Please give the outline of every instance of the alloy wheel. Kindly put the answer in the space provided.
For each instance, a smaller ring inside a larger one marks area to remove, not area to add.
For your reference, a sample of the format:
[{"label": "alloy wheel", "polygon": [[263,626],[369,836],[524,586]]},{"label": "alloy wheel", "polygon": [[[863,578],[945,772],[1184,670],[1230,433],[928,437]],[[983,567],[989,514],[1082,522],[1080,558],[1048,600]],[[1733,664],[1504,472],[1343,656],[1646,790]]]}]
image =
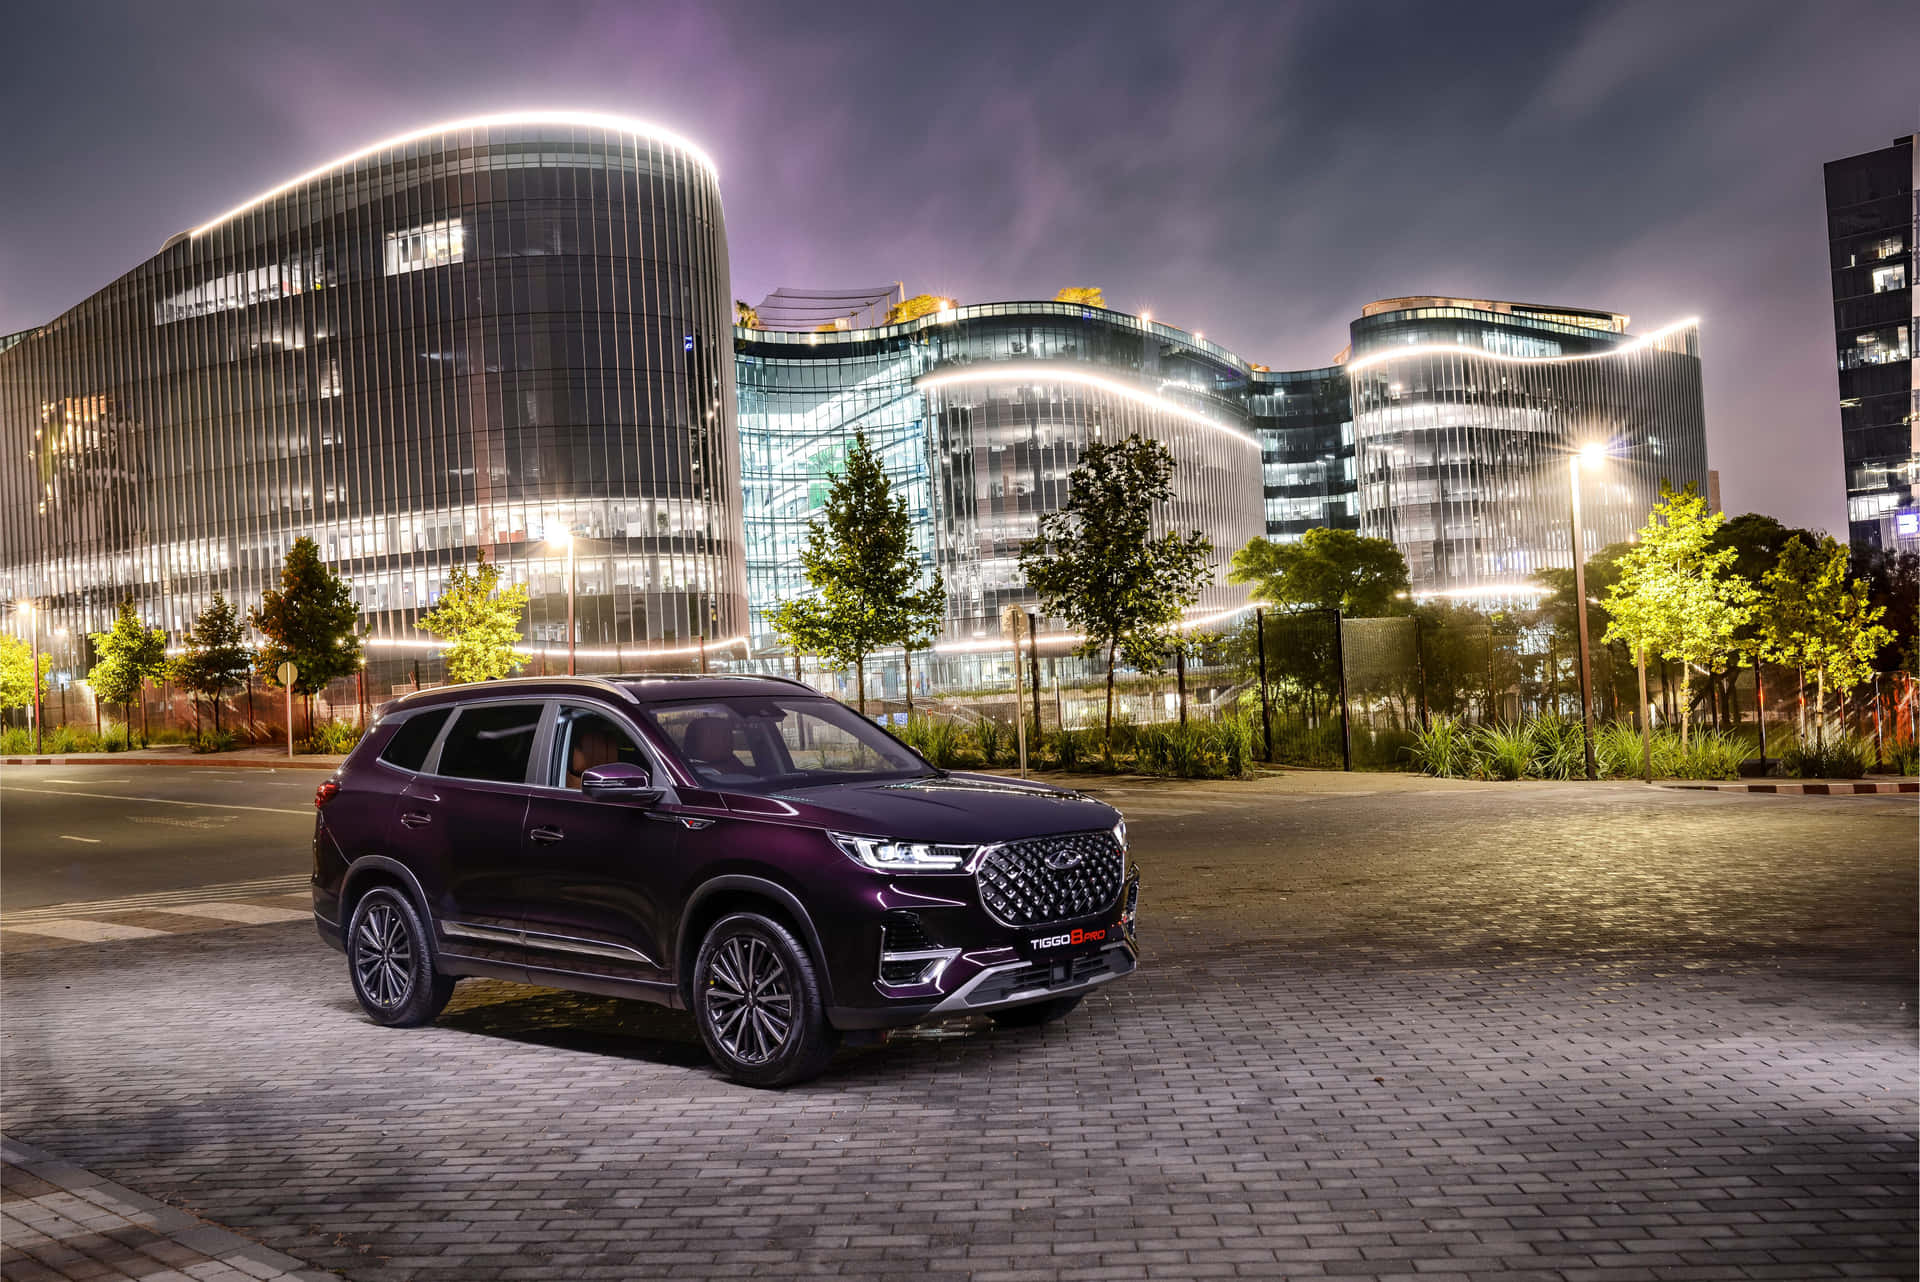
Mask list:
[{"label": "alloy wheel", "polygon": [[407,999],[413,984],[413,949],[406,922],[392,905],[382,902],[374,905],[367,911],[355,936],[354,966],[362,990],[371,1001],[382,1008],[395,1008]]},{"label": "alloy wheel", "polygon": [[708,1013],[714,1037],[729,1056],[745,1064],[764,1064],[778,1055],[790,1039],[794,1025],[794,989],[788,969],[770,944],[751,934],[740,933],[726,939],[712,958],[707,996]]}]

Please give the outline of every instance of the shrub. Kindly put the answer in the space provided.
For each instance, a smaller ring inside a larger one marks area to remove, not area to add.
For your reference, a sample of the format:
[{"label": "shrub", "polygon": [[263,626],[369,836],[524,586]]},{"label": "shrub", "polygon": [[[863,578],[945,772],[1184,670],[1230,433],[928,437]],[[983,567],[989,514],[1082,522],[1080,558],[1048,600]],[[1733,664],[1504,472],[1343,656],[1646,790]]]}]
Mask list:
[{"label": "shrub", "polygon": [[1585,744],[1583,724],[1580,720],[1557,716],[1543,716],[1531,722],[1532,749],[1531,773],[1540,778],[1558,780],[1585,779]]},{"label": "shrub", "polygon": [[308,738],[300,743],[299,750],[311,754],[337,755],[350,752],[362,735],[360,727],[348,722],[333,720],[316,725]]},{"label": "shrub", "polygon": [[1530,774],[1534,752],[1533,736],[1524,725],[1515,727],[1499,726],[1481,728],[1474,733],[1473,744],[1476,754],[1476,773],[1481,777],[1500,780],[1518,780]]},{"label": "shrub", "polygon": [[1415,770],[1434,776],[1446,778],[1467,778],[1475,773],[1476,754],[1472,731],[1456,718],[1444,715],[1435,715],[1427,728],[1415,731],[1406,752]]},{"label": "shrub", "polygon": [[1677,754],[1679,759],[1672,773],[1679,778],[1710,780],[1731,780],[1739,778],[1739,764],[1757,751],[1757,745],[1744,736],[1722,731],[1703,730],[1692,735],[1685,754]]},{"label": "shrub", "polygon": [[9,755],[18,755],[32,752],[32,732],[24,727],[10,727],[0,731],[0,752]]},{"label": "shrub", "polygon": [[1888,769],[1895,774],[1903,776],[1912,776],[1920,773],[1920,746],[1912,742],[1894,742],[1886,744],[1884,751]]},{"label": "shrub", "polygon": [[899,737],[937,768],[946,769],[956,767],[972,755],[970,738],[963,727],[949,719],[917,714],[909,718],[908,724],[898,730]]},{"label": "shrub", "polygon": [[219,753],[233,750],[237,742],[235,733],[223,729],[218,731],[208,730],[192,742],[193,751],[198,754]]},{"label": "shrub", "polygon": [[1782,772],[1790,777],[1806,779],[1857,779],[1863,777],[1872,758],[1871,745],[1851,736],[1838,735],[1824,743],[1799,743],[1781,753]]},{"label": "shrub", "polygon": [[1013,728],[992,719],[983,717],[975,728],[975,737],[983,763],[988,766],[1011,763],[1017,759],[1017,748]]},{"label": "shrub", "polygon": [[1642,775],[1643,757],[1643,743],[1639,729],[1627,722],[1614,722],[1596,728],[1595,741],[1596,760],[1599,772],[1603,778],[1634,778]]},{"label": "shrub", "polygon": [[1062,727],[1049,732],[1045,738],[1046,754],[1053,766],[1063,770],[1073,770],[1080,766],[1093,755],[1086,738],[1086,733]]}]

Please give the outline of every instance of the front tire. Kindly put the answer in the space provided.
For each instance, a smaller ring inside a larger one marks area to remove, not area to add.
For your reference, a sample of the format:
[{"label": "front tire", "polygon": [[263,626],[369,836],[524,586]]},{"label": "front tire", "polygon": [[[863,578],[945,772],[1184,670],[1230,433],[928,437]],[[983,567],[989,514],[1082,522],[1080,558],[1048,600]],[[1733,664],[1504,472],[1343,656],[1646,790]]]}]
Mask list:
[{"label": "front tire", "polygon": [[404,894],[382,885],[369,890],[355,905],[347,937],[349,971],[354,993],[365,1013],[376,1023],[391,1027],[413,1027],[431,1022],[444,1009],[453,992],[455,978],[439,974],[433,966],[428,937],[418,913]]},{"label": "front tire", "polygon": [[804,946],[780,923],[756,913],[735,913],[721,919],[708,931],[697,956],[693,977],[694,1011],[702,1040],[718,1068],[735,1082],[758,1087],[783,1087],[816,1077],[826,1068],[840,1038],[827,1021],[818,975]]},{"label": "front tire", "polygon": [[1005,1028],[1026,1028],[1051,1023],[1064,1018],[1078,1007],[1083,999],[1084,993],[1019,1006],[996,1012],[990,1012],[989,1016],[997,1026]]}]

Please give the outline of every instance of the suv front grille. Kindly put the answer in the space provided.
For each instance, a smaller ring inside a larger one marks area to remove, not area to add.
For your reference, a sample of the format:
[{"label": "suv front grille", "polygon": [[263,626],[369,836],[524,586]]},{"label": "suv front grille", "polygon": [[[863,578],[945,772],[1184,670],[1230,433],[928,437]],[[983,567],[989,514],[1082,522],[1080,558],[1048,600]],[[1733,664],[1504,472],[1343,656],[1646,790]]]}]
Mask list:
[{"label": "suv front grille", "polygon": [[[1114,903],[1123,883],[1124,857],[1110,832],[1099,831],[1025,840],[990,849],[981,863],[977,877],[983,904],[994,918],[1006,926],[1027,927],[1084,916],[1101,910]],[[1052,866],[1061,861],[1070,861],[1067,867]]]}]

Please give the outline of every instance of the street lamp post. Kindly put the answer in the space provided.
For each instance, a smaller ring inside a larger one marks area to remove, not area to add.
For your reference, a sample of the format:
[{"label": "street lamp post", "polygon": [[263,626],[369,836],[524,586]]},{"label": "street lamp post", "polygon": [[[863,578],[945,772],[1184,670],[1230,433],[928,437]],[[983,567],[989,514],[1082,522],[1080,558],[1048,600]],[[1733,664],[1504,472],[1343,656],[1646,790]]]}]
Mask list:
[{"label": "street lamp post", "polygon": [[1583,446],[1569,461],[1572,538],[1579,655],[1579,670],[1585,764],[1585,777],[1590,781],[1597,779],[1591,692],[1590,653],[1582,530],[1581,470],[1583,466],[1598,466],[1605,456],[1605,447],[1597,442]]}]

